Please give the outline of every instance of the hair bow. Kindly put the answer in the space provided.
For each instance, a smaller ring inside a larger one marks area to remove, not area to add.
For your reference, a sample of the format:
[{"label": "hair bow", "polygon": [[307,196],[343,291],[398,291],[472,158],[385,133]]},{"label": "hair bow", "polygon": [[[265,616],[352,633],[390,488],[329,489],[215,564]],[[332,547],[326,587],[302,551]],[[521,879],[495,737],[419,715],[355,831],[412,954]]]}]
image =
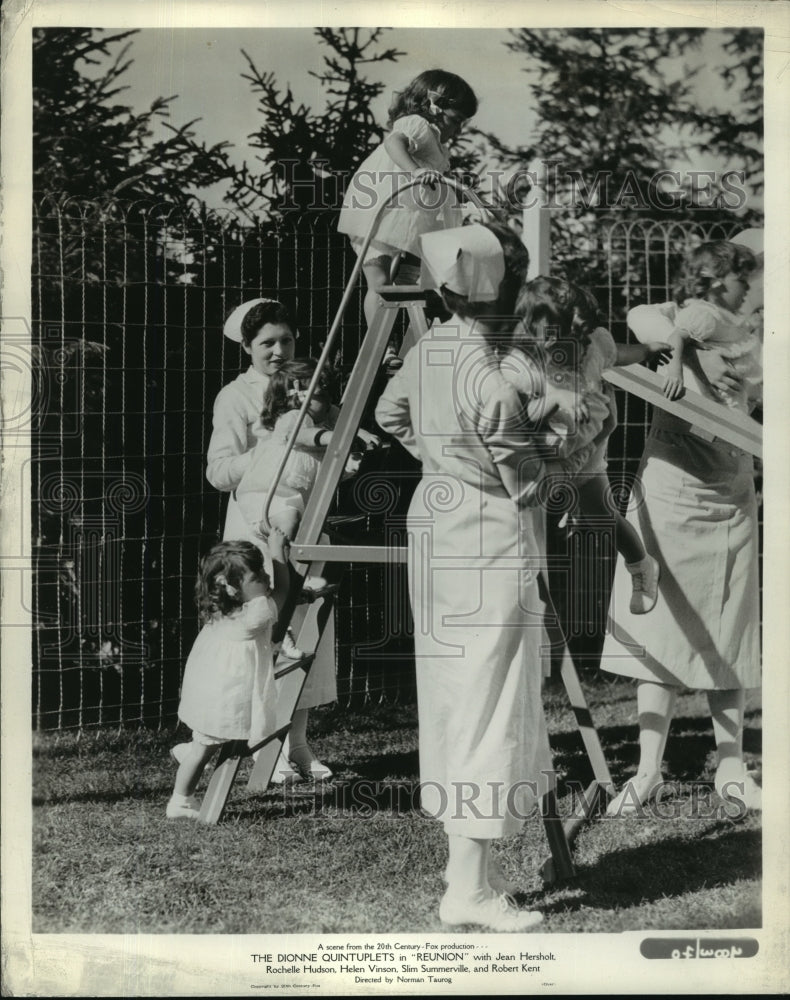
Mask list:
[{"label": "hair bow", "polygon": [[429,103],[429,109],[431,114],[438,115],[442,113],[444,109],[440,106],[438,102],[442,95],[439,91],[428,91],[427,95]]},{"label": "hair bow", "polygon": [[504,254],[500,242],[492,232],[483,225],[474,224],[451,229],[432,232],[421,236],[422,262],[420,287],[440,289],[445,286],[451,291],[464,296],[471,302],[493,301],[498,297],[500,285],[505,274]]},{"label": "hair bow", "polygon": [[225,575],[223,574],[218,574],[215,578],[216,582],[225,589],[228,596],[233,597],[237,596],[238,592],[238,589],[229,584]]}]

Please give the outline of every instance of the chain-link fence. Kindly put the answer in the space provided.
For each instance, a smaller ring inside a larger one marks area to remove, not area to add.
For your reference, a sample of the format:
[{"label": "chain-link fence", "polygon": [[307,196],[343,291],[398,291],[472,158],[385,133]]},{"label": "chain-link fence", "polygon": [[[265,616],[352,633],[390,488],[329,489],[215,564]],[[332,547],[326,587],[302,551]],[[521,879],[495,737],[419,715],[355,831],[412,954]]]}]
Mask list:
[{"label": "chain-link fence", "polygon": [[[213,401],[219,389],[247,366],[247,355],[221,335],[224,318],[240,301],[257,296],[278,297],[293,307],[299,328],[298,355],[318,354],[355,260],[331,213],[301,217],[285,224],[249,227],[231,213],[203,215],[146,205],[38,204],[34,218],[33,281],[33,346],[36,364],[34,448],[31,474],[34,608],[33,663],[35,725],[41,728],[66,728],[102,724],[161,723],[174,717],[183,665],[198,628],[192,594],[199,556],[220,537],[226,498],[207,484],[204,475]],[[339,704],[412,699],[414,683],[403,568],[358,564],[346,573],[336,609]],[[613,227],[603,237],[611,264],[607,286],[594,288],[617,339],[626,340],[625,310],[639,301],[665,301],[679,261],[692,240],[731,233],[702,231],[700,227],[647,223]],[[634,471],[643,447],[647,410],[640,400],[620,397],[621,423],[610,444],[612,477]],[[384,542],[389,529],[373,505],[360,506],[360,491],[347,484],[338,492],[337,512],[362,516],[353,529],[355,541]],[[341,371],[350,371],[364,330],[361,288],[345,314],[336,361]],[[368,470],[408,483],[415,468],[398,447],[370,459]],[[583,634],[599,632],[606,595],[597,582],[589,587],[594,607],[583,612]]]}]

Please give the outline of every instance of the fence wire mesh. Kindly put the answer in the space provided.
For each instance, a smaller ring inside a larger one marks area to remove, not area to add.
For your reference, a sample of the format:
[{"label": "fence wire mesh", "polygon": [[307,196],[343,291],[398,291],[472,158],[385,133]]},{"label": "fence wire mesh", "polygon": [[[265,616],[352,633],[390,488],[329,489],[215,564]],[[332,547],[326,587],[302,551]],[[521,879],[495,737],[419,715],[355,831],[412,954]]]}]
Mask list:
[{"label": "fence wire mesh", "polygon": [[[213,402],[218,390],[248,364],[242,349],[222,336],[223,319],[238,303],[256,296],[278,297],[294,308],[299,330],[298,353],[317,355],[355,261],[330,212],[273,225],[248,226],[229,213],[197,214],[144,205],[44,204],[35,208],[32,286],[35,418],[31,482],[34,613],[33,647],[34,723],[39,728],[80,728],[93,725],[165,724],[175,717],[183,665],[198,628],[193,589],[199,556],[221,536],[226,497],[211,488],[204,476]],[[338,690],[341,707],[413,699],[415,692],[404,568],[360,563],[346,573],[337,605]],[[678,263],[692,242],[731,234],[689,225],[649,223],[613,226],[602,238],[609,263],[605,283],[594,288],[617,340],[626,340],[625,313],[635,303],[668,299]],[[408,491],[382,504],[373,489],[365,498],[352,484],[340,488],[336,511],[361,515],[354,540],[398,544]],[[621,424],[609,444],[612,477],[636,471],[647,425],[646,407],[637,399],[619,397]],[[361,288],[344,316],[336,361],[341,373],[350,371],[364,331]],[[412,482],[416,471],[405,454],[396,449],[370,460],[371,482]],[[607,595],[598,578],[589,582],[587,606],[573,612],[583,641],[601,627]],[[587,553],[590,567],[601,553]]]}]

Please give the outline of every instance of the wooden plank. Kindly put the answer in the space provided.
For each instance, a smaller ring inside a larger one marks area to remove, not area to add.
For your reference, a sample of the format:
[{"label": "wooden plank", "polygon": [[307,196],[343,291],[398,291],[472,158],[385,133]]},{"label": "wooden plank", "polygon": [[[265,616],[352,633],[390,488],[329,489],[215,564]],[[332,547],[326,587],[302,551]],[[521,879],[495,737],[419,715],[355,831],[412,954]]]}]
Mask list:
[{"label": "wooden plank", "polygon": [[563,823],[558,814],[556,792],[552,790],[543,797],[543,822],[553,861],[553,872],[556,878],[565,879],[573,878],[576,874],[569,843],[565,834]]},{"label": "wooden plank", "polygon": [[670,400],[663,394],[664,376],[641,365],[630,365],[607,369],[603,374],[604,379],[615,387],[629,392],[699,429],[711,439],[717,439],[762,459],[762,426],[746,414],[687,389],[684,396],[677,400]]},{"label": "wooden plank", "polygon": [[392,547],[365,545],[324,545],[320,544],[310,545],[293,544],[290,551],[291,557],[296,562],[311,562],[321,560],[328,562],[345,562],[392,563],[407,562],[407,547]]},{"label": "wooden plank", "polygon": [[248,753],[246,742],[235,740],[222,745],[218,759],[201,805],[198,821],[212,825],[218,823],[224,812],[229,793],[235,779],[242,757]]}]

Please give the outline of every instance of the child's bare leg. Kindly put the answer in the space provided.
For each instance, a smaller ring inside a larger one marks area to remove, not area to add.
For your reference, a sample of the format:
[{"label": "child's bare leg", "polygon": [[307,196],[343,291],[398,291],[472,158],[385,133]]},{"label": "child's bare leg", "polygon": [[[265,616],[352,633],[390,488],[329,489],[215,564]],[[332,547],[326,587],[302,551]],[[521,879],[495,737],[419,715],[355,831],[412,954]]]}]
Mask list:
[{"label": "child's bare leg", "polygon": [[218,745],[210,746],[198,743],[193,739],[190,743],[180,745],[178,757],[180,762],[175,781],[174,790],[166,808],[167,819],[188,819],[195,820],[199,818],[200,806],[193,796],[205,766],[218,749]]},{"label": "child's bare leg", "polygon": [[174,794],[184,796],[190,796],[194,794],[205,767],[219,747],[215,745],[210,747],[193,741],[189,743],[178,769],[175,780]]},{"label": "child's bare leg", "polygon": [[747,775],[743,759],[743,732],[745,693],[744,689],[708,690],[708,698],[719,759],[715,779],[716,790],[724,798],[743,803],[748,808],[761,808],[760,790],[752,778]]},{"label": "child's bare leg", "polygon": [[363,270],[367,284],[367,290],[364,301],[364,312],[367,325],[370,326],[380,302],[378,290],[389,282],[389,267],[391,263],[391,258],[383,254],[377,261],[371,261],[363,265]]},{"label": "child's bare leg", "polygon": [[[278,527],[289,540],[293,541],[296,536],[301,519],[301,514],[296,508],[286,507],[269,517],[272,527]],[[303,580],[295,570],[292,574],[292,585],[308,590],[315,591],[326,589],[327,584],[325,577],[309,576]]]},{"label": "child's bare leg", "polygon": [[299,511],[293,507],[284,507],[275,513],[270,513],[269,520],[272,527],[277,528],[285,535],[287,539],[292,543],[295,538],[297,533],[301,518]]},{"label": "child's bare leg", "polygon": [[583,516],[604,520],[614,518],[615,540],[616,549],[624,558],[627,563],[636,563],[644,559],[646,554],[641,538],[635,528],[617,511],[613,510],[606,497],[609,486],[608,478],[603,474],[596,474],[586,480],[578,487],[580,508]]}]

